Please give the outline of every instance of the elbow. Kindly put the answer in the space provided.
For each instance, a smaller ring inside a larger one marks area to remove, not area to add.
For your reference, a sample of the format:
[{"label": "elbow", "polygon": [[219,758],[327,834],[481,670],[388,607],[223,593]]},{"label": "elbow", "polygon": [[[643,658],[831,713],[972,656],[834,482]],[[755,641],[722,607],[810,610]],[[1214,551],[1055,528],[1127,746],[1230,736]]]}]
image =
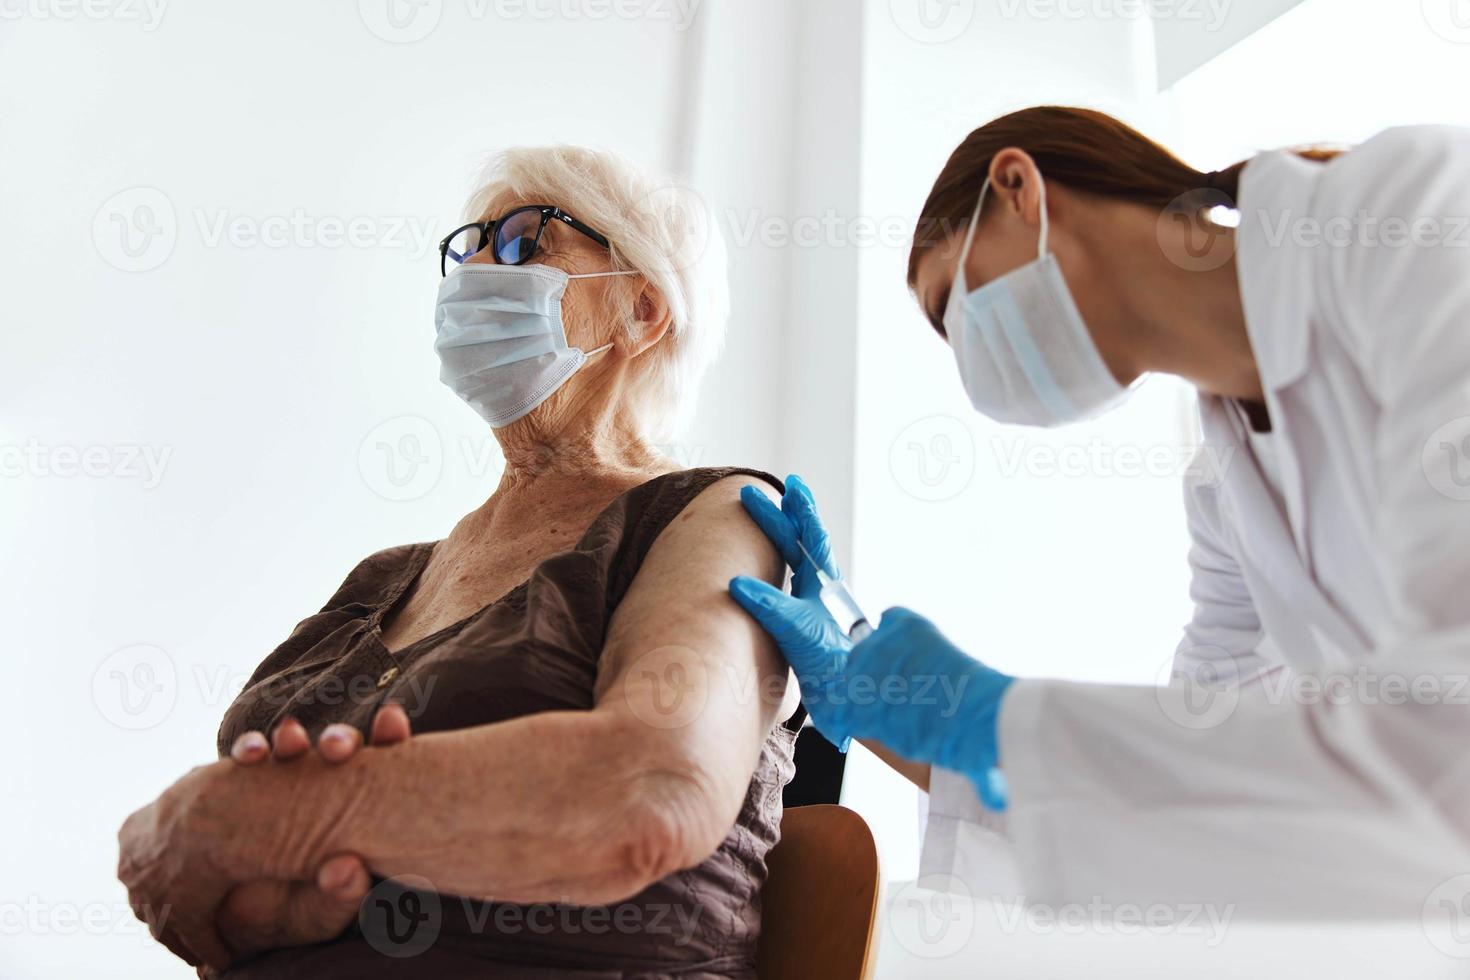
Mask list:
[{"label": "elbow", "polygon": [[664,773],[642,781],[636,800],[630,801],[612,859],[621,900],[635,895],[664,878],[702,863],[716,852],[733,824],[734,814],[726,820],[696,780],[689,777]]}]

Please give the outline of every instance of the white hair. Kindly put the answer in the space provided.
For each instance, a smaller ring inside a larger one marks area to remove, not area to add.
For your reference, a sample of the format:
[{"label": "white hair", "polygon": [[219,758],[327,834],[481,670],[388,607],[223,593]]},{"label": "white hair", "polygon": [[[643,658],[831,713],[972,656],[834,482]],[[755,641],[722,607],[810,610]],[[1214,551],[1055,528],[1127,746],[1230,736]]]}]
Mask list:
[{"label": "white hair", "polygon": [[[729,307],[725,244],[711,213],[697,194],[669,179],[652,175],[613,152],[560,145],[503,150],[490,159],[468,204],[469,221],[497,217],[488,211],[506,200],[559,206],[609,239],[613,270],[636,270],[658,290],[670,309],[672,323],[668,334],[644,355],[651,360],[643,375],[651,436],[671,439],[690,418],[702,375],[722,350]],[[630,309],[622,327],[635,340]]]}]

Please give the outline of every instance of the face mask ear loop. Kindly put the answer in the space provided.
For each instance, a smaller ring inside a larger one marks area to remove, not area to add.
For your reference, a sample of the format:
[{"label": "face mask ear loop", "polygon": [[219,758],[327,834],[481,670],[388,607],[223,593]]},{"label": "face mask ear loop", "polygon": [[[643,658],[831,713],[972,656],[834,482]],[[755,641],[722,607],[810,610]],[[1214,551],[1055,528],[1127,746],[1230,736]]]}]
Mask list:
[{"label": "face mask ear loop", "polygon": [[[568,275],[568,280],[620,276],[637,275],[641,274],[636,270],[622,270],[609,272],[585,274]],[[611,349],[615,345],[610,342],[583,354],[585,359],[590,359]]]},{"label": "face mask ear loop", "polygon": [[[582,279],[617,276],[640,275],[635,269],[602,273],[568,275],[568,279]],[[586,359],[590,359],[611,349],[615,345],[610,342],[583,354]]]},{"label": "face mask ear loop", "polygon": [[976,236],[978,225],[991,182],[988,176],[984,183],[974,212],[972,216],[964,245],[957,263],[955,276],[957,281],[962,274]]},{"label": "face mask ear loop", "polygon": [[1040,226],[1041,232],[1039,250],[1039,259],[1045,259],[1048,254],[1049,226],[1049,218],[1047,204],[1047,192],[1044,177],[1040,181]]}]

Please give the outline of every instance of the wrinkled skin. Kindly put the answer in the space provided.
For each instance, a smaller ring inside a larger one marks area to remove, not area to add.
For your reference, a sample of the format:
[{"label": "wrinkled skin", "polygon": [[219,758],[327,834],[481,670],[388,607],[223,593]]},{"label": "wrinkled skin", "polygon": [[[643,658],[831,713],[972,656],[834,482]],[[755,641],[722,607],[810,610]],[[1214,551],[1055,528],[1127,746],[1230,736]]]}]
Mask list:
[{"label": "wrinkled skin", "polygon": [[[365,866],[356,854],[335,855],[322,862],[313,879],[299,880],[265,877],[238,882],[211,859],[207,828],[200,825],[198,799],[206,790],[213,767],[198,767],[151,805],[131,815],[121,830],[119,875],[139,916],[148,922],[153,935],[178,956],[197,966],[201,977],[212,977],[232,963],[264,950],[327,941],[340,934],[352,921],[372,882]],[[314,750],[305,729],[292,719],[279,725],[269,740],[260,731],[243,734],[232,747],[231,758],[235,766],[288,765]],[[332,725],[323,731],[314,749],[324,762],[337,765],[353,757],[363,743],[360,733],[350,726]],[[407,740],[411,729],[401,705],[386,705],[375,717],[370,738],[373,746],[387,746]],[[184,835],[198,839],[193,845],[176,846]]]}]

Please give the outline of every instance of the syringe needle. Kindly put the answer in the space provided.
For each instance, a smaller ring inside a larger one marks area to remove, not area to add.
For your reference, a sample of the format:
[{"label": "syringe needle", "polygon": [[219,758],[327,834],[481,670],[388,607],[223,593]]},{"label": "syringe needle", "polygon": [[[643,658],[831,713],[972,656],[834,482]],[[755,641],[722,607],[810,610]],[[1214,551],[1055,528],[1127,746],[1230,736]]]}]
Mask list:
[{"label": "syringe needle", "polygon": [[813,557],[802,541],[798,537],[797,544],[801,551],[813,568],[818,578],[819,583],[825,586],[832,580],[830,575],[826,571]]},{"label": "syringe needle", "polygon": [[820,586],[820,600],[837,623],[848,622],[844,630],[855,642],[859,642],[872,633],[873,629],[851,592],[840,578],[834,579],[814,559],[804,544],[798,539],[798,546],[813,568]]}]

